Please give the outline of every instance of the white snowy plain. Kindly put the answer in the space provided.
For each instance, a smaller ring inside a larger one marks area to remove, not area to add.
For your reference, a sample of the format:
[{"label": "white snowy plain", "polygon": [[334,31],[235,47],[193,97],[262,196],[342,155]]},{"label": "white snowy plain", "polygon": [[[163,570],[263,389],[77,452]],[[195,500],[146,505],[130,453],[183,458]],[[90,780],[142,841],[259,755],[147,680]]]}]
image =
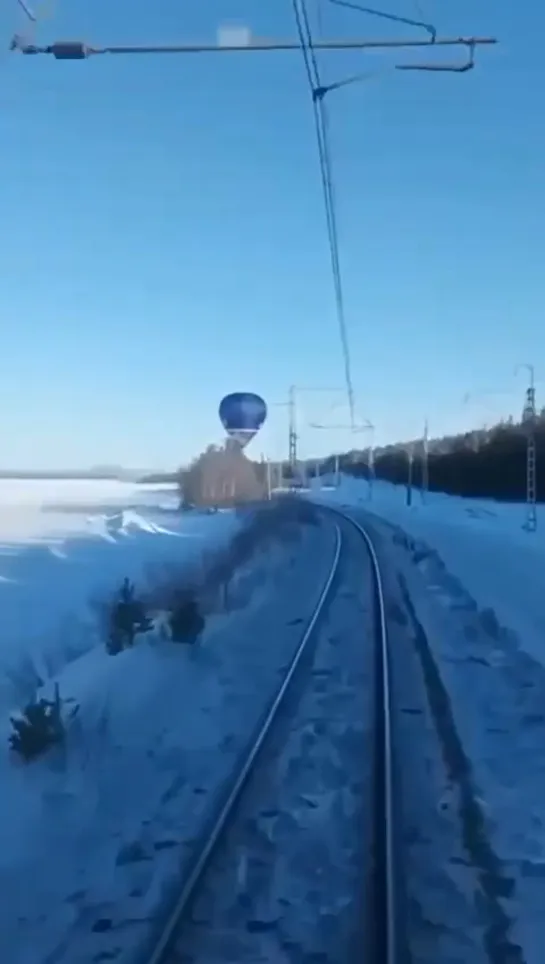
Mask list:
[{"label": "white snowy plain", "polygon": [[[0,645],[0,877],[0,958],[13,964],[85,964],[101,960],[127,961],[148,938],[168,899],[214,795],[227,776],[289,660],[333,555],[333,530],[308,529],[309,551],[324,562],[316,571],[299,561],[309,557],[294,544],[270,548],[237,573],[230,594],[230,611],[209,616],[201,647],[180,646],[152,635],[114,657],[107,654],[95,605],[112,596],[126,576],[142,587],[199,563],[202,554],[227,543],[241,522],[234,513],[177,514],[175,494],[167,489],[112,482],[0,482],[0,595],[2,622]],[[26,765],[8,750],[9,717],[35,695],[50,695],[57,682],[65,708],[80,707],[68,727],[66,746]],[[278,607],[277,592],[286,603]]]},{"label": "white snowy plain", "polygon": [[345,476],[337,488],[314,485],[311,497],[318,501],[366,511],[388,546],[388,558],[403,578],[449,694],[458,732],[471,766],[474,784],[486,821],[487,831],[509,892],[501,901],[510,922],[510,940],[521,948],[520,956],[511,958],[526,964],[542,964],[545,939],[543,912],[545,880],[545,506],[537,506],[538,528],[534,534],[523,529],[526,507],[429,493],[424,501],[415,490],[411,507],[406,504],[406,488],[376,480],[371,490],[366,481]]},{"label": "white snowy plain", "polygon": [[[106,654],[94,605],[116,590],[124,576],[147,584],[164,570],[191,565],[206,549],[226,543],[241,522],[231,513],[181,518],[174,510],[175,494],[162,488],[107,482],[0,482],[0,592],[2,623],[0,642],[0,817],[0,957],[12,964],[80,964],[109,959],[125,961],[144,938],[187,852],[214,790],[230,770],[243,740],[292,650],[321,575],[303,567],[297,574],[297,594],[293,592],[294,571],[280,552],[273,568],[263,558],[238,581],[242,603],[236,613],[211,617],[202,649],[190,652],[155,639],[113,658]],[[376,482],[370,499],[367,484],[345,477],[339,489],[315,491],[314,498],[370,511],[405,581],[451,697],[458,729],[468,756],[494,848],[515,888],[504,903],[526,964],[541,964],[544,929],[541,922],[545,873],[545,617],[542,582],[545,565],[545,511],[539,506],[537,534],[523,531],[524,507],[435,495],[406,507],[404,489]],[[47,692],[58,681],[62,697],[79,705],[64,752],[24,766],[8,753],[9,716],[37,691]],[[273,603],[264,583],[282,593],[283,609]],[[330,559],[329,547],[315,545],[314,558]]]}]

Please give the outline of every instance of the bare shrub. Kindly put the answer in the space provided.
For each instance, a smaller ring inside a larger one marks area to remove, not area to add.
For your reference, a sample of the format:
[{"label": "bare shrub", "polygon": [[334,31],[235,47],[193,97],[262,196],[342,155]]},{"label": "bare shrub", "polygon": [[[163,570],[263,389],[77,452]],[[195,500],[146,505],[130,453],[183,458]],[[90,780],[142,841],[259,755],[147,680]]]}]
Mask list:
[{"label": "bare shrub", "polygon": [[172,612],[176,605],[177,596],[181,591],[190,593],[198,600],[200,612],[205,616],[217,610],[225,611],[232,607],[231,586],[234,574],[243,569],[257,553],[269,551],[274,544],[289,545],[296,543],[305,526],[319,525],[319,515],[314,506],[296,497],[285,496],[281,499],[257,503],[247,517],[247,521],[233,536],[229,543],[220,549],[205,551],[199,561],[195,561],[177,572],[172,572],[168,578],[151,590],[148,600],[148,609]]},{"label": "bare shrub", "polygon": [[[66,730],[62,714],[62,706],[58,684],[56,684],[53,701],[43,698],[30,701],[19,715],[10,718],[13,730],[9,738],[9,743],[12,751],[18,754],[25,762],[29,762],[42,755],[53,746],[64,742]],[[71,714],[73,717],[78,711],[80,706],[76,705]]]},{"label": "bare shrub", "polygon": [[180,592],[168,619],[171,641],[178,642],[195,643],[203,631],[205,624],[205,620],[199,608],[198,602],[192,593]]},{"label": "bare shrub", "polygon": [[[292,545],[300,539],[304,527],[319,524],[319,516],[315,508],[296,497],[287,496],[281,499],[256,503],[244,523],[227,545],[215,550],[205,550],[200,557],[178,566],[162,567],[159,578],[148,572],[150,587],[136,598],[134,586],[126,579],[114,602],[99,608],[108,650],[112,655],[134,645],[137,635],[148,633],[153,629],[155,616],[165,637],[177,642],[195,642],[202,633],[208,616],[215,612],[225,612],[237,605],[233,589],[233,577],[247,566],[258,552],[265,553],[274,545]],[[250,580],[240,592],[246,603],[260,580]]]},{"label": "bare shrub", "polygon": [[254,465],[237,445],[226,443],[223,447],[211,445],[186,469],[181,471],[179,476],[180,508],[232,506],[238,503],[259,500],[265,496],[266,486],[259,476]]},{"label": "bare shrub", "polygon": [[137,635],[149,632],[153,629],[153,621],[147,613],[144,601],[136,597],[134,585],[126,577],[110,610],[110,618],[109,633],[107,641],[107,649],[110,655],[115,655],[125,649],[133,646]]}]

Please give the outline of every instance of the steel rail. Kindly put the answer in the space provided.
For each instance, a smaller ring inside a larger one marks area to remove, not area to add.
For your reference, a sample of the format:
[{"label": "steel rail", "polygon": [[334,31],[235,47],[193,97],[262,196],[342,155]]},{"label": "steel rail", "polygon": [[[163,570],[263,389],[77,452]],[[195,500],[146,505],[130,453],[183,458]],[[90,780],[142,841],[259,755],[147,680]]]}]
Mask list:
[{"label": "steel rail", "polygon": [[372,905],[368,918],[368,927],[373,949],[372,960],[384,964],[401,964],[405,959],[405,946],[400,934],[401,911],[398,896],[398,875],[395,840],[394,785],[394,768],[392,730],[392,707],[391,678],[385,600],[379,560],[371,537],[363,525],[340,508],[317,503],[320,507],[348,522],[364,540],[370,558],[373,574],[376,617],[375,710],[376,734],[373,799],[373,845],[374,849],[371,888]]},{"label": "steel rail", "polygon": [[204,876],[210,859],[229,822],[244,787],[256,763],[259,754],[275,720],[291,682],[305,652],[320,617],[329,598],[332,585],[337,574],[343,541],[340,527],[335,523],[335,546],[332,564],[311,617],[277,693],[270,706],[246,755],[233,785],[215,817],[210,831],[182,886],[179,896],[157,942],[146,960],[146,964],[165,964],[172,949],[172,944],[179,936],[178,931],[185,915]]}]

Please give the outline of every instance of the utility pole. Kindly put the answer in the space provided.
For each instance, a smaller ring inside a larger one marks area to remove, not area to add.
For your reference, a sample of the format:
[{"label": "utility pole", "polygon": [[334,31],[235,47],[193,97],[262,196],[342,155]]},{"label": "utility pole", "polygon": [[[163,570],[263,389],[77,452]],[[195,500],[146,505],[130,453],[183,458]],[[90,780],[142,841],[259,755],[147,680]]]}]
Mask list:
[{"label": "utility pole", "polygon": [[338,488],[340,484],[339,460],[339,454],[336,452],[334,462],[334,484],[335,488]]},{"label": "utility pole", "polygon": [[289,391],[289,396],[288,407],[289,411],[288,446],[288,458],[291,476],[291,483],[290,488],[294,488],[295,477],[297,466],[297,435],[296,412],[296,405],[295,386],[291,385]]},{"label": "utility pole", "polygon": [[410,444],[407,448],[407,474],[406,497],[406,505],[411,507],[412,503],[413,470],[414,452],[413,444]]},{"label": "utility pole", "polygon": [[424,429],[422,443],[422,481],[421,494],[422,502],[425,502],[427,498],[429,487],[429,449],[428,426],[427,417],[424,424]]},{"label": "utility pole", "polygon": [[[363,420],[356,424],[353,420],[348,424],[333,424],[329,425],[322,423],[309,423],[309,427],[320,430],[341,431],[348,431],[353,434],[369,431],[374,432],[374,426],[369,420]],[[372,442],[368,448],[368,453],[367,460],[369,476],[369,493],[371,494],[372,479],[374,471],[373,447]],[[339,455],[337,452],[334,457],[334,484],[336,488],[340,486],[340,462]]]},{"label": "utility pole", "polygon": [[[338,394],[341,390],[337,388],[323,387],[314,387],[300,386],[293,384],[289,388],[288,397],[287,401],[271,403],[271,407],[280,407],[288,409],[288,460],[290,471],[292,477],[291,482],[295,482],[295,476],[297,471],[298,453],[298,436],[297,399],[299,394],[303,392],[308,393],[334,392]],[[290,488],[296,488],[291,483]]]},{"label": "utility pole", "polygon": [[[266,460],[270,463],[271,485],[271,488],[283,489],[284,477],[285,454],[282,454],[280,460],[274,459],[270,459]],[[290,415],[290,401],[272,402],[269,403],[269,409],[278,408],[288,409],[288,415]]]},{"label": "utility pole", "polygon": [[376,476],[375,475],[375,469],[374,446],[372,442],[368,445],[367,457],[368,479],[368,500],[372,502],[373,494],[373,488]]},{"label": "utility pole", "polygon": [[535,373],[533,364],[517,366],[517,371],[522,367],[526,368],[529,374],[529,384],[526,390],[522,416],[522,422],[526,436],[526,516],[523,528],[529,532],[535,532],[537,528],[537,510],[536,506],[537,486],[536,455],[535,427],[536,421],[535,386]]},{"label": "utility pole", "polygon": [[[288,401],[289,421],[288,457],[293,481],[297,470],[297,445],[298,441],[297,426],[297,397],[301,393],[339,393],[342,391],[335,387],[311,386],[302,386],[290,385]],[[314,425],[309,422],[309,427],[324,427]]]}]

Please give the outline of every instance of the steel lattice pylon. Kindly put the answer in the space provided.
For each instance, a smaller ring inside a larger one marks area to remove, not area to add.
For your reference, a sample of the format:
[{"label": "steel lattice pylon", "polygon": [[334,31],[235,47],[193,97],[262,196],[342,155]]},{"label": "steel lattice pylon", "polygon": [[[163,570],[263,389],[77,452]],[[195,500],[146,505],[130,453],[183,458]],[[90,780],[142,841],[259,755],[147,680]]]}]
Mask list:
[{"label": "steel lattice pylon", "polygon": [[535,532],[537,528],[536,487],[536,459],[535,426],[536,413],[535,398],[535,389],[532,383],[527,390],[523,414],[523,422],[527,429],[526,476],[526,517],[525,528],[531,532]]}]

